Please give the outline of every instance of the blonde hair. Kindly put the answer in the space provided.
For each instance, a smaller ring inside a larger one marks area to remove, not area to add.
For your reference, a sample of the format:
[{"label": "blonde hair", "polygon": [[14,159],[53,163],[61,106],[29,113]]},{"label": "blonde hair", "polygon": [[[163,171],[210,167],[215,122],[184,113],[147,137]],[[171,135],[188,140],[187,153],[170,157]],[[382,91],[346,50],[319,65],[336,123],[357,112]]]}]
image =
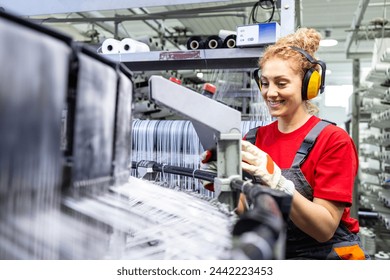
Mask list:
[{"label": "blonde hair", "polygon": [[317,115],[319,113],[319,109],[318,106],[317,106],[313,103],[308,100],[305,100],[304,103],[306,111],[311,115]]},{"label": "blonde hair", "polygon": [[[313,28],[300,28],[294,33],[281,38],[274,44],[269,46],[264,50],[263,54],[258,63],[260,70],[268,60],[276,57],[285,60],[289,60],[293,70],[299,73],[303,79],[305,72],[309,69],[314,67],[317,71],[321,68],[317,65],[313,66],[313,64],[309,61],[302,54],[291,48],[293,46],[302,49],[314,58],[315,58],[314,54],[318,49],[321,38],[321,34]],[[318,113],[319,111],[318,107],[314,104],[307,100],[305,100],[305,107],[308,113],[313,115]]]}]

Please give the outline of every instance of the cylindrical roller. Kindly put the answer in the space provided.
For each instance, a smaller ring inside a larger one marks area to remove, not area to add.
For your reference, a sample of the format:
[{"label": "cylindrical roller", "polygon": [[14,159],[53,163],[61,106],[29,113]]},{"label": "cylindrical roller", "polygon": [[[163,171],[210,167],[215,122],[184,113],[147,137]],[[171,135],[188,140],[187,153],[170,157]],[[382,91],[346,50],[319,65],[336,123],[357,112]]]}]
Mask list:
[{"label": "cylindrical roller", "polygon": [[120,49],[120,41],[112,38],[108,38],[102,43],[101,50],[103,54],[110,54],[119,53]]},{"label": "cylindrical roller", "polygon": [[207,38],[205,41],[205,48],[208,49],[213,49],[222,48],[223,43],[222,39],[218,36],[217,35],[213,35],[208,37]]},{"label": "cylindrical roller", "polygon": [[159,51],[164,50],[163,46],[159,43],[159,41],[155,39],[148,35],[146,35],[144,36],[136,37],[135,39],[140,42],[144,43],[148,45],[150,49],[150,51]]},{"label": "cylindrical roller", "polygon": [[150,49],[148,45],[144,43],[140,42],[130,38],[125,38],[120,41],[120,52],[123,53],[127,53],[146,52],[150,52]]},{"label": "cylindrical roller", "polygon": [[236,35],[236,31],[228,30],[221,29],[218,34],[219,37],[223,40],[230,35]]},{"label": "cylindrical roller", "polygon": [[224,39],[223,44],[223,48],[235,48],[236,46],[236,35],[232,34],[228,36]]},{"label": "cylindrical roller", "polygon": [[156,104],[151,103],[149,100],[143,100],[145,101],[136,102],[134,103],[134,107],[133,109],[135,113],[144,113],[148,112],[155,111],[158,109],[156,105]]},{"label": "cylindrical roller", "polygon": [[390,62],[390,48],[386,48],[386,49],[381,56],[380,61],[383,62]]},{"label": "cylindrical roller", "polygon": [[204,49],[204,42],[200,36],[191,36],[187,41],[187,49],[189,50]]},{"label": "cylindrical roller", "polygon": [[388,260],[390,259],[390,255],[382,251],[380,251],[374,255],[374,259],[377,260]]}]

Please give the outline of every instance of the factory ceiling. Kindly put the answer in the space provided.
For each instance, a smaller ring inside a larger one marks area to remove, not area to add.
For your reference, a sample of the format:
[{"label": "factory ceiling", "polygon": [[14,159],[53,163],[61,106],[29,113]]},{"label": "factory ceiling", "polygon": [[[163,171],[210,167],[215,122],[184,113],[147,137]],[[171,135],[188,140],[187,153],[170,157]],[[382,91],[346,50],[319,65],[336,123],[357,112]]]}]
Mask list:
[{"label": "factory ceiling", "polygon": [[[227,1],[188,0],[174,1],[107,1],[68,1],[67,6],[63,6],[56,1],[41,1],[43,5],[23,4],[21,0],[0,1],[0,7],[11,10],[42,24],[52,27],[72,36],[75,40],[98,46],[107,38],[139,38],[146,35],[152,37],[154,41],[161,50],[186,50],[186,41],[192,35],[206,36],[218,34],[220,30],[235,30],[238,26],[252,23],[251,10],[258,1],[247,1],[243,0]],[[328,69],[332,72],[327,75],[327,85],[338,85],[353,84],[353,59],[359,59],[361,75],[365,75],[364,70],[371,66],[375,42],[374,38],[389,37],[389,28],[387,24],[387,9],[390,5],[384,0],[283,0],[276,3],[277,8],[273,13],[270,5],[271,1],[263,1],[263,7],[258,7],[255,14],[255,19],[259,22],[270,20],[280,21],[281,15],[280,11],[289,4],[295,5],[295,26],[299,26],[316,28],[324,37],[328,36],[338,41],[337,46],[327,47],[320,47],[317,57],[326,62]]]}]

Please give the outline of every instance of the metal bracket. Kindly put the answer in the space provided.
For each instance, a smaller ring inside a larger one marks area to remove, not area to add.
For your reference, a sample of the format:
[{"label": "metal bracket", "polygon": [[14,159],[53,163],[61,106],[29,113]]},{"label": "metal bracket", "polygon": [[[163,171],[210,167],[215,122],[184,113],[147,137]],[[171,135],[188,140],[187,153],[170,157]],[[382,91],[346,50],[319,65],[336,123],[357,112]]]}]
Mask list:
[{"label": "metal bracket", "polygon": [[170,108],[185,116],[191,120],[202,144],[204,149],[216,149],[217,153],[217,185],[219,185],[221,191],[217,193],[219,201],[223,202],[229,205],[232,211],[236,206],[236,202],[237,192],[230,189],[230,182],[232,177],[242,177],[241,164],[241,113],[231,107],[202,95],[188,88],[170,81],[160,76],[151,76],[149,80],[149,98],[159,104]]}]

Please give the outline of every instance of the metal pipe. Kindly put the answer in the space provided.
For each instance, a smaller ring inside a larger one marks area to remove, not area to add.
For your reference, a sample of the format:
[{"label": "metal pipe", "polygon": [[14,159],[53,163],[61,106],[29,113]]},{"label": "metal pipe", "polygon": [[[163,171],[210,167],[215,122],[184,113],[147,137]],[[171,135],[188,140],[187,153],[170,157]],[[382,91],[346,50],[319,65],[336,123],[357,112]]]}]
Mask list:
[{"label": "metal pipe", "polygon": [[362,21],[369,2],[371,0],[360,0],[359,4],[352,21],[351,28],[353,31],[347,35],[346,46],[346,55],[348,59],[349,57],[350,48],[352,44],[352,43],[356,38],[358,31]]},{"label": "metal pipe", "polygon": [[80,18],[57,18],[35,19],[28,19],[33,22],[44,23],[84,23],[89,22],[87,23],[105,22],[116,21],[120,22],[129,21],[139,21],[159,19],[174,19],[191,18],[198,17],[196,18],[219,17],[234,16],[239,17],[243,17],[245,13],[230,12],[232,13],[208,14],[184,14],[166,15],[162,13],[155,14],[141,15],[131,15],[129,16],[119,15],[112,17],[102,17]]},{"label": "metal pipe", "polygon": [[[360,98],[359,94],[360,80],[360,59],[353,59],[353,84],[352,107],[352,116],[351,120],[352,128],[352,138],[356,146],[357,151],[359,151],[359,133],[360,111]],[[360,180],[359,175],[355,177],[353,196],[353,201],[351,209],[351,216],[357,219],[358,215],[358,211],[359,199],[358,197],[359,193]]]}]

